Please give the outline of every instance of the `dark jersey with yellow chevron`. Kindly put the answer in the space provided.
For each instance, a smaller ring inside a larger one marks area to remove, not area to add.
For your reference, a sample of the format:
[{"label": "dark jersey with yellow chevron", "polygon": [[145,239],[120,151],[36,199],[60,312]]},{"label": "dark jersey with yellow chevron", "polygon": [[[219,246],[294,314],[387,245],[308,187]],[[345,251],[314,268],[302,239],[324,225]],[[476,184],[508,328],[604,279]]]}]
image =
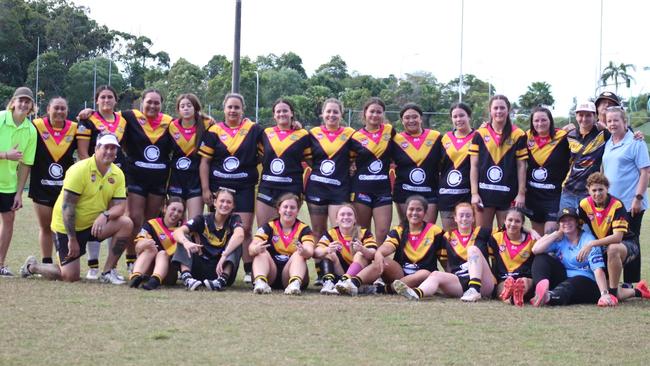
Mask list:
[{"label": "dark jersey with yellow chevron", "polygon": [[297,244],[309,242],[314,243],[314,238],[311,230],[309,226],[297,219],[290,233],[285,235],[279,220],[272,220],[260,227],[254,236],[270,245],[267,250],[274,260],[281,262],[286,262],[293,253],[298,249]]},{"label": "dark jersey with yellow chevron", "polygon": [[126,159],[128,168],[140,171],[144,170],[165,171],[168,167],[172,144],[171,138],[168,132],[168,127],[172,120],[171,116],[161,113],[155,120],[147,120],[146,116],[139,110],[129,110],[120,112],[127,122],[126,129],[122,147],[126,155]]},{"label": "dark jersey with yellow chevron", "polygon": [[420,232],[408,232],[404,238],[404,228],[400,225],[394,227],[387,235],[386,242],[395,247],[394,260],[401,265],[406,275],[411,274],[421,269],[432,271],[437,270],[437,262],[444,249],[443,230],[435,224],[427,223]]},{"label": "dark jersey with yellow chevron", "polygon": [[[198,154],[198,149],[196,149],[196,125],[194,125],[189,128],[183,127],[182,123],[179,119],[175,119],[169,124],[168,131],[172,141],[172,151],[171,166],[173,170],[198,174],[200,161],[201,158]],[[210,127],[208,119],[202,121],[206,130]]]},{"label": "dark jersey with yellow chevron", "polygon": [[352,179],[351,192],[360,193],[390,194],[391,190],[389,176],[389,172],[392,155],[391,146],[392,148],[391,140],[396,133],[391,124],[382,124],[377,131],[369,132],[364,128],[358,130],[352,136],[350,149],[355,155],[354,160],[356,167],[356,171]]},{"label": "dark jersey with yellow chevron", "polygon": [[493,266],[493,270],[498,282],[504,281],[508,277],[512,277],[516,279],[522,277],[532,278],[532,265],[534,256],[532,252],[532,248],[535,242],[529,233],[525,233],[525,239],[522,241],[515,241],[508,238],[505,231],[498,231],[492,234],[488,243],[489,250],[492,254],[494,259]]},{"label": "dark jersey with yellow chevron", "polygon": [[327,193],[335,191],[339,192],[343,191],[348,192],[350,185],[349,169],[350,167],[350,145],[351,137],[356,130],[349,127],[341,127],[335,131],[330,131],[321,125],[310,130],[310,139],[313,161],[313,167],[307,184],[306,191],[308,195],[312,195],[320,197],[326,197]]},{"label": "dark jersey with yellow chevron", "polygon": [[442,151],[442,159],[440,172],[438,198],[438,208],[443,211],[452,211],[459,202],[470,202],[471,198],[470,179],[470,167],[469,150],[475,131],[470,132],[467,136],[461,137],[457,137],[454,131],[450,131],[441,137]]},{"label": "dark jersey with yellow chevron", "polygon": [[527,132],[528,161],[526,185],[527,183],[526,201],[528,208],[538,202],[559,199],[562,187],[562,183],[566,177],[569,168],[570,152],[566,131],[557,128],[552,139],[550,136],[543,138],[533,135],[532,130]]},{"label": "dark jersey with yellow chevron", "polygon": [[277,126],[265,128],[261,136],[260,142],[258,145],[259,153],[262,158],[262,175],[259,186],[265,188],[296,192],[302,192],[304,168],[303,170],[302,162],[311,158],[311,150],[308,131],[304,129],[294,130],[280,130]]},{"label": "dark jersey with yellow chevron", "polygon": [[210,165],[210,189],[215,190],[220,186],[236,189],[246,186],[251,187],[257,184],[258,178],[258,151],[257,146],[260,136],[263,132],[262,128],[248,119],[244,119],[239,126],[232,128],[228,127],[224,122],[220,122],[210,127],[205,136],[199,150],[200,156],[212,159]]},{"label": "dark jersey with yellow chevron", "polygon": [[155,218],[147,221],[143,226],[134,240],[136,242],[142,239],[153,239],[156,244],[158,251],[165,251],[170,256],[174,254],[176,250],[176,242],[174,239],[172,234],[176,227],[166,227],[162,218]]},{"label": "dark jersey with yellow chevron", "polygon": [[[100,133],[109,132],[115,135],[120,143],[122,142],[126,128],[127,122],[121,114],[122,113],[113,113],[114,117],[113,123],[106,120],[97,112],[93,112],[89,118],[80,121],[78,129],[84,133],[78,138],[89,140],[89,149],[88,154],[89,156],[93,154],[96,144],[97,137]],[[119,147],[114,164],[121,168],[125,161],[124,152]]]},{"label": "dark jersey with yellow chevron", "polygon": [[393,158],[396,165],[396,175],[395,186],[405,191],[415,194],[423,194],[427,196],[436,195],[438,191],[439,167],[441,156],[440,132],[434,130],[424,129],[422,133],[418,136],[412,136],[405,132],[396,134],[392,140],[392,148]]},{"label": "dark jersey with yellow chevron", "polygon": [[586,186],[586,182],[589,175],[600,170],[601,165],[606,143],[609,139],[611,134],[606,130],[599,131],[595,125],[587,135],[581,135],[578,128],[572,131],[568,134],[568,140],[571,153],[571,162],[569,172],[564,183],[563,190],[578,195],[586,196],[588,193]]},{"label": "dark jersey with yellow chevron", "polygon": [[468,261],[467,249],[473,245],[480,249],[486,259],[488,258],[487,246],[492,232],[486,228],[477,227],[469,234],[463,235],[457,230],[444,233],[444,238],[445,250],[441,255],[441,259],[447,259],[447,264],[448,272],[461,276],[468,276],[468,268],[464,264]]},{"label": "dark jersey with yellow chevron", "polygon": [[526,145],[526,135],[523,130],[513,125],[511,134],[501,145],[497,144],[501,137],[489,124],[488,126],[477,129],[469,149],[469,155],[478,156],[478,175],[479,191],[483,204],[487,207],[509,207],[516,196],[518,191],[517,160],[526,160],[528,156]]},{"label": "dark jersey with yellow chevron", "polygon": [[628,223],[628,213],[622,202],[618,199],[608,194],[604,208],[597,208],[592,198],[588,197],[581,200],[579,206],[579,214],[582,220],[588,224],[594,236],[598,239],[602,239],[616,232],[623,232],[623,239],[630,240],[635,238],[634,233],[629,230]]},{"label": "dark jersey with yellow chevron", "polygon": [[31,169],[30,178],[30,197],[40,200],[47,201],[52,201],[56,199],[62,189],[65,172],[74,162],[73,154],[77,147],[77,141],[81,136],[78,130],[78,123],[66,120],[62,129],[55,129],[50,122],[48,117],[40,119],[35,119],[33,123],[38,134],[34,164]]},{"label": "dark jersey with yellow chevron", "polygon": [[[342,246],[341,250],[337,252],[337,256],[344,270],[346,270],[352,262],[354,255],[351,250],[350,246],[353,239],[351,235],[343,235],[338,226],[337,227],[331,228],[321,237],[317,245],[318,246],[328,248],[331,242],[338,241]],[[360,228],[358,238],[364,247],[377,249],[377,244],[374,237],[370,232],[370,231],[364,228]]]},{"label": "dark jersey with yellow chevron", "polygon": [[242,226],[242,222],[240,216],[236,214],[230,215],[221,228],[217,227],[214,220],[214,214],[208,213],[209,214],[199,215],[194,218],[189,220],[185,225],[189,228],[190,233],[197,233],[202,247],[203,256],[214,257],[219,256],[225,249],[235,229]]}]

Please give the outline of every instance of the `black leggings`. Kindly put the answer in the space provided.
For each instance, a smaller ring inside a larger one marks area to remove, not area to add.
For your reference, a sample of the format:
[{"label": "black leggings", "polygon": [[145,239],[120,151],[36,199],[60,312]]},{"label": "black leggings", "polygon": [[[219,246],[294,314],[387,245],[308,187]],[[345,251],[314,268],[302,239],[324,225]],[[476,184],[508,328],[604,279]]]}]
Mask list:
[{"label": "black leggings", "polygon": [[600,297],[599,289],[595,281],[590,278],[583,276],[578,276],[567,278],[565,266],[557,259],[547,254],[540,254],[535,256],[532,267],[533,285],[544,279],[549,279],[550,297],[549,305],[560,305],[581,304],[585,303],[592,304],[597,303]]},{"label": "black leggings", "polygon": [[[640,281],[641,265],[641,255],[639,251],[639,255],[633,260],[625,266],[623,272],[624,282],[629,283],[635,283]],[[642,219],[645,211],[641,211],[633,217],[630,215],[628,215],[628,225],[629,230],[635,234],[639,248],[640,250],[640,234]]]}]

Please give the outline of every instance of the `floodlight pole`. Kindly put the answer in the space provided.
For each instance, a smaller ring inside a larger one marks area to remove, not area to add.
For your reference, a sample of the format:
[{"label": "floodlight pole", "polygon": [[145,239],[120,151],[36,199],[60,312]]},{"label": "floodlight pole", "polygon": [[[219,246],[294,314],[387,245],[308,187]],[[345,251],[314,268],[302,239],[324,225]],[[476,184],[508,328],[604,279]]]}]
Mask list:
[{"label": "floodlight pole", "polygon": [[235,28],[234,47],[233,65],[232,72],[232,86],[231,91],[234,93],[239,93],[240,81],[240,44],[241,22],[241,0],[236,0]]},{"label": "floodlight pole", "polygon": [[460,73],[459,82],[458,99],[459,103],[462,102],[462,95],[464,79],[463,74],[463,42],[464,20],[464,0],[461,0],[461,20],[460,43]]}]

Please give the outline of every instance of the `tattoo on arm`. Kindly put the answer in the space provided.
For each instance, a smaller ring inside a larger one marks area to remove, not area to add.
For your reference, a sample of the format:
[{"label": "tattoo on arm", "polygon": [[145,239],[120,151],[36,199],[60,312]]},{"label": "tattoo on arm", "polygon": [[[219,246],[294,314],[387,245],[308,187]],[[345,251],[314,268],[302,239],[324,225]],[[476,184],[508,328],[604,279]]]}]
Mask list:
[{"label": "tattoo on arm", "polygon": [[126,247],[128,239],[123,237],[121,238],[116,238],[112,249],[113,254],[118,257],[122,254]]},{"label": "tattoo on arm", "polygon": [[76,237],[75,225],[76,219],[76,206],[80,197],[74,193],[68,191],[64,191],[62,210],[63,223],[67,233],[71,237]]}]

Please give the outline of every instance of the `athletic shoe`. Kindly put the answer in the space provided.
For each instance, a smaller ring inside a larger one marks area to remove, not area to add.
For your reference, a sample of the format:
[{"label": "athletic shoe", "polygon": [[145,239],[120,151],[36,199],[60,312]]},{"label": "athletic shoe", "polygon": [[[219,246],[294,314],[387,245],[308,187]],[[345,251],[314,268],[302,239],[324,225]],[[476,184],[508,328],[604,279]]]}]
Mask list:
[{"label": "athletic shoe", "polygon": [[339,281],[335,286],[336,289],[339,294],[344,295],[357,296],[358,292],[358,289],[350,279],[346,279],[345,281]]},{"label": "athletic shoe", "polygon": [[150,279],[141,287],[145,290],[153,290],[157,289],[160,285],[160,283],[156,278],[152,277],[148,278]]},{"label": "athletic shoe", "polygon": [[20,274],[22,278],[26,278],[31,276],[34,274],[29,271],[29,265],[33,265],[38,263],[38,262],[35,256],[28,256],[24,263],[21,267],[20,270]]},{"label": "athletic shoe", "polygon": [[250,272],[246,272],[244,276],[243,281],[245,284],[250,285],[253,283],[252,277],[252,273]]},{"label": "athletic shoe", "polygon": [[287,286],[284,291],[285,295],[300,295],[301,293],[301,287],[300,289],[301,284],[299,280],[295,280],[290,283]]},{"label": "athletic shoe", "polygon": [[0,266],[0,277],[13,277],[14,275],[9,269],[8,267],[4,266]]},{"label": "athletic shoe", "polygon": [[143,275],[138,275],[136,276],[132,276],[129,281],[129,287],[132,288],[138,288],[140,285],[145,279]]},{"label": "athletic shoe", "polygon": [[335,287],[335,285],[332,280],[327,280],[323,283],[323,287],[320,291],[321,294],[330,295],[337,295],[338,293]]},{"label": "athletic shoe", "polygon": [[635,289],[639,291],[644,299],[650,299],[650,290],[646,281],[647,280],[642,280],[636,285]]},{"label": "athletic shoe", "polygon": [[522,307],[524,306],[524,300],[525,288],[524,279],[522,278],[518,278],[513,285],[512,294],[513,301],[515,306]]},{"label": "athletic shoe", "polygon": [[358,289],[358,294],[363,295],[373,295],[377,294],[377,288],[374,284],[372,285],[361,285]]},{"label": "athletic shoe", "polygon": [[475,302],[479,301],[482,297],[479,291],[478,291],[474,288],[469,288],[469,289],[465,291],[460,300],[464,302]]},{"label": "athletic shoe", "polygon": [[603,300],[602,296],[598,301],[597,305],[600,307],[613,307],[617,306],[619,301],[618,301],[617,297],[611,294],[608,294],[608,296],[604,298],[608,300]]},{"label": "athletic shoe", "polygon": [[88,270],[85,278],[88,280],[98,280],[99,278],[100,273],[98,268],[89,268]]},{"label": "athletic shoe", "polygon": [[194,291],[204,283],[191,277],[188,277],[188,278],[184,280],[184,284],[188,291]]},{"label": "athletic shoe", "polygon": [[105,274],[101,274],[99,278],[100,282],[105,283],[107,283],[117,285],[121,285],[125,284],[125,281],[117,277],[117,273],[116,269],[112,269],[111,271]]},{"label": "athletic shoe", "polygon": [[513,277],[507,277],[504,283],[503,289],[499,297],[502,301],[506,301],[510,299],[512,297],[513,289],[515,281]]},{"label": "athletic shoe", "polygon": [[266,282],[261,279],[257,279],[255,282],[255,287],[254,285],[253,293],[258,294],[270,294],[272,291],[271,287],[269,286],[267,282]]},{"label": "athletic shoe", "polygon": [[392,283],[392,287],[395,292],[400,295],[405,297],[409,300],[416,300],[416,301],[420,299],[416,292],[411,288],[406,285],[406,284],[399,280],[396,280]]},{"label": "athletic shoe", "polygon": [[536,286],[535,291],[535,295],[530,302],[534,307],[538,307],[546,305],[549,299],[549,279],[542,279]]},{"label": "athletic shoe", "polygon": [[315,288],[316,287],[320,287],[323,286],[323,282],[322,277],[317,277],[317,278],[314,283]]},{"label": "athletic shoe", "polygon": [[226,287],[223,282],[219,281],[219,279],[211,280],[205,279],[203,282],[206,287],[207,288],[213,291],[223,291],[227,288]]}]

